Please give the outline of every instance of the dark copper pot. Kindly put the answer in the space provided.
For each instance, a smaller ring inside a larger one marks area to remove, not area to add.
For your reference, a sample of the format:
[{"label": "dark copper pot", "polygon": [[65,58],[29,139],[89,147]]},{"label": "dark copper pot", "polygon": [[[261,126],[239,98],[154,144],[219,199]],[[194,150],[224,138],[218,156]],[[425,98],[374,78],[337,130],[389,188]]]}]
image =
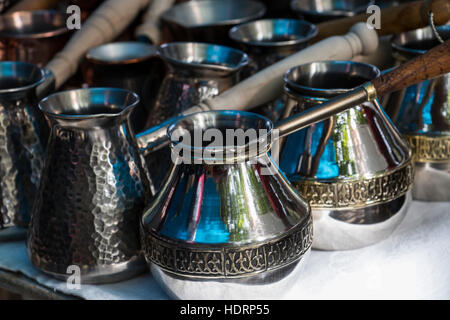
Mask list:
[{"label": "dark copper pot", "polygon": [[6,14],[0,16],[0,60],[23,61],[35,64],[39,66],[43,66],[52,59],[55,54],[61,50],[70,37],[71,31],[66,28],[66,14],[64,13],[52,10],[39,10],[37,11],[22,11]]}]

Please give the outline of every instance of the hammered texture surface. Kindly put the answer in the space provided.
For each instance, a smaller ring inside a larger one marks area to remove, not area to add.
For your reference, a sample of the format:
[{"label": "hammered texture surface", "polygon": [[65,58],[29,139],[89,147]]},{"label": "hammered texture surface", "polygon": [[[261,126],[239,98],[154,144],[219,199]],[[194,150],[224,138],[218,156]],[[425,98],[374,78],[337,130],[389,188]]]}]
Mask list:
[{"label": "hammered texture surface", "polygon": [[122,125],[108,128],[83,130],[78,128],[70,128],[57,126],[53,127],[49,144],[47,148],[47,155],[42,182],[34,210],[28,238],[28,252],[33,264],[38,268],[52,273],[65,274],[69,265],[78,265],[81,269],[82,275],[88,274],[97,267],[112,266],[126,262],[138,255],[140,250],[138,220],[150,194],[148,184],[148,176],[142,164],[143,159],[137,151],[135,139],[131,134],[128,126]]},{"label": "hammered texture surface", "polygon": [[0,104],[0,225],[0,229],[12,226],[26,227],[29,221],[33,202],[37,191],[44,158],[44,146],[48,132],[42,116],[37,109],[35,98],[30,95],[22,97],[0,97]]}]

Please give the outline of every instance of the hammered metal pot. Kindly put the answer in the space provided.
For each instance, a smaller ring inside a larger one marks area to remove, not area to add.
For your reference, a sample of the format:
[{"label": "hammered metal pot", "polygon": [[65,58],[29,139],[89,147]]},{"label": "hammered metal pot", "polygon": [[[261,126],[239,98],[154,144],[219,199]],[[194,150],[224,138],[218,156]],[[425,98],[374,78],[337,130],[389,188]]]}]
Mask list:
[{"label": "hammered metal pot", "polygon": [[[350,109],[291,135],[283,142],[280,163],[280,167],[294,186],[310,203],[313,215],[315,235],[313,248],[327,250],[340,250],[360,248],[380,241],[388,237],[402,220],[410,202],[410,191],[413,181],[413,169],[410,149],[379,105],[376,100]],[[285,75],[285,92],[288,97],[285,116],[307,109],[374,79],[380,74],[376,67],[366,64],[348,61],[311,62],[291,69]]]},{"label": "hammered metal pot", "polygon": [[49,72],[29,63],[4,61],[0,65],[0,178],[1,182],[0,189],[0,241],[12,240],[25,237],[26,229],[29,222],[32,207],[38,187],[40,177],[43,164],[45,143],[48,137],[48,127],[37,106],[38,100],[47,94],[54,86]]},{"label": "hammered metal pot", "polygon": [[139,101],[137,94],[121,89],[107,88],[97,88],[66,91],[51,95],[40,102],[39,106],[51,125],[51,133],[46,152],[46,157],[40,185],[33,211],[27,241],[28,255],[33,265],[40,270],[59,279],[66,279],[74,272],[67,269],[72,266],[79,266],[82,283],[100,283],[120,281],[135,276],[145,270],[145,263],[140,251],[139,230],[139,217],[151,196],[147,172],[134,135],[129,122],[130,113]]},{"label": "hammered metal pot", "polygon": [[[394,94],[391,94],[386,105],[386,110],[410,145],[413,150],[415,165],[415,181],[413,191],[413,199],[425,201],[450,201],[450,73],[446,75],[419,83]],[[399,64],[421,55],[439,43],[430,27],[396,35],[392,40],[393,54]],[[446,25],[436,28],[444,40],[450,38],[450,26]]]},{"label": "hammered metal pot", "polygon": [[[312,244],[312,220],[309,207],[274,164],[269,154],[273,125],[268,119],[256,114],[238,111],[208,111],[187,116],[182,118],[169,127],[168,134],[172,142],[173,162],[167,179],[144,213],[141,226],[142,241],[145,255],[153,276],[170,296],[181,299],[259,299],[279,297],[290,288],[301,272]],[[224,144],[213,147],[197,147],[175,137],[178,129],[193,136],[209,129],[218,130],[224,134],[227,129],[264,130],[256,139],[236,146]],[[181,142],[186,151],[191,149],[193,162],[183,161],[175,150]],[[232,151],[240,148],[245,151],[238,156]],[[216,155],[213,162],[207,154],[212,151]],[[258,148],[251,149],[257,142]]]},{"label": "hammered metal pot", "polygon": [[291,0],[291,8],[298,17],[314,23],[318,23],[335,19],[353,16],[365,12],[367,7],[374,4],[374,0],[298,0]]},{"label": "hammered metal pot", "polygon": [[[249,57],[242,51],[224,46],[210,44],[190,42],[174,42],[161,45],[158,51],[159,56],[165,61],[168,70],[160,87],[155,101],[149,112],[150,116],[147,123],[147,127],[158,125],[206,99],[214,97],[235,85],[239,82],[242,69],[249,63]],[[155,152],[147,159],[153,183],[158,187],[165,178],[169,166],[170,152],[169,147]]]},{"label": "hammered metal pot", "polygon": [[174,6],[162,14],[161,19],[163,28],[167,28],[173,41],[193,41],[215,43],[225,45],[231,45],[232,41],[228,38],[228,32],[230,28],[236,25],[260,18],[265,14],[266,10],[265,5],[257,1],[249,0],[228,0],[224,1],[210,0],[202,0],[200,1],[191,1],[179,4]]},{"label": "hammered metal pot", "polygon": [[62,12],[51,10],[39,10],[35,11],[20,11],[9,14],[4,14],[0,15],[0,60],[17,60],[32,63],[41,66],[46,65],[53,57],[58,52],[64,47],[65,43],[69,40],[71,32],[66,26],[66,14]]}]

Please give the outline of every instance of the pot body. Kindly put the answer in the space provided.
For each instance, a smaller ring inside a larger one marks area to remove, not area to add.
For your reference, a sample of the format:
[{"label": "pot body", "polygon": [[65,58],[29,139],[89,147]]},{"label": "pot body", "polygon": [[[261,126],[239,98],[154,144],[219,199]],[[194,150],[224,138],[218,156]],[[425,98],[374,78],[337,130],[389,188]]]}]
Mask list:
[{"label": "pot body", "polygon": [[136,141],[129,124],[129,117],[131,110],[138,102],[137,96],[129,91],[117,89],[82,89],[57,93],[41,101],[40,106],[51,124],[51,133],[46,152],[46,159],[39,190],[33,211],[27,243],[29,257],[34,266],[40,270],[59,279],[67,279],[73,272],[67,268],[79,267],[81,283],[103,283],[124,280],[142,272],[146,268],[140,253],[138,218],[150,196],[148,179],[142,157],[137,149]]},{"label": "pot body", "polygon": [[[183,299],[254,299],[268,298],[282,295],[299,275],[312,243],[312,221],[308,205],[300,196],[276,167],[268,154],[266,144],[264,152],[253,157],[229,163],[209,163],[202,161],[195,163],[178,162],[176,157],[166,181],[143,215],[141,228],[142,240],[147,261],[154,277],[171,296]],[[179,121],[172,126],[189,123],[190,129],[212,127],[220,129],[259,127],[257,123],[269,123],[266,118],[245,112],[224,112],[219,111],[194,114]]]},{"label": "pot body", "polygon": [[[440,77],[422,82],[390,95],[386,105],[386,110],[410,145],[413,151],[416,170],[415,181],[413,192],[414,199],[425,201],[450,201],[450,74],[446,74]],[[392,43],[394,55],[398,63],[402,63],[416,56],[423,54],[429,49],[438,44],[430,28],[425,28],[398,35],[392,39]],[[450,38],[450,26],[442,26],[437,29],[444,39]]]},{"label": "pot body", "polygon": [[[216,96],[238,83],[240,79],[240,74],[244,66],[248,65],[248,58],[246,54],[238,50],[223,46],[201,43],[176,42],[163,45],[158,50],[160,57],[166,61],[167,71],[155,99],[149,112],[149,116],[146,127],[153,127],[183,112],[189,108],[205,100]],[[154,186],[158,189],[165,177],[169,168],[170,158],[170,148],[168,147],[156,151],[146,158]]]},{"label": "pot body", "polygon": [[46,80],[45,71],[32,64],[17,62],[0,62],[0,146],[0,178],[2,182],[0,188],[1,198],[0,203],[1,207],[0,220],[0,242],[24,237],[25,231],[20,228],[26,228],[29,222],[33,204],[38,187],[43,165],[45,144],[48,137],[48,127],[43,116],[37,107],[39,86]]},{"label": "pot body", "polygon": [[9,14],[5,14],[0,17],[0,60],[22,61],[32,63],[41,67],[46,65],[54,56],[57,52],[61,51],[65,44],[70,38],[71,32],[66,26],[66,14],[51,10],[38,10],[36,11],[22,11]]},{"label": "pot body", "polygon": [[[284,141],[280,155],[280,168],[303,196],[308,199],[312,209],[316,233],[313,248],[327,250],[353,249],[369,245],[386,238],[402,220],[408,206],[410,198],[408,194],[413,182],[413,173],[410,150],[377,102],[376,101],[360,105],[292,134]],[[299,112],[326,101],[332,97],[375,78],[380,72],[375,67],[365,64],[346,61],[330,61],[303,65],[290,70],[285,77],[285,91],[289,101],[285,109],[288,114]]]}]

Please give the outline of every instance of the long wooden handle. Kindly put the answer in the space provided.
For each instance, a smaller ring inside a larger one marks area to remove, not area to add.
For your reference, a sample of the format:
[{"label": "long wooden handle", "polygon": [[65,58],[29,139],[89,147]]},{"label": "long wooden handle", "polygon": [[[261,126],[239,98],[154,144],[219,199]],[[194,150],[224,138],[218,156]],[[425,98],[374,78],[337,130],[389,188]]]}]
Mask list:
[{"label": "long wooden handle", "polygon": [[440,75],[450,72],[450,39],[442,44],[430,50],[423,55],[409,61],[390,72],[383,75],[373,81],[372,82],[375,87],[378,96],[382,96],[390,92],[394,92],[414,84],[425,80],[434,78]]},{"label": "long wooden handle", "polygon": [[[377,31],[380,36],[403,32],[427,26],[429,25],[428,14],[430,10],[433,12],[434,21],[436,25],[446,24],[450,19],[450,0],[432,0],[426,1],[422,0],[406,3],[401,5],[385,8],[381,10],[381,15],[380,19],[381,27]],[[312,41],[319,41],[323,39],[334,35],[345,34],[356,22],[367,22],[369,15],[365,13],[353,17],[338,19],[318,24],[318,34]]]},{"label": "long wooden handle", "polygon": [[18,11],[26,11],[41,10],[54,8],[56,5],[60,0],[39,0],[41,1],[33,0],[22,0],[7,10],[7,13],[10,13]]},{"label": "long wooden handle", "polygon": [[153,0],[149,5],[147,10],[143,18],[143,24],[136,28],[135,34],[137,38],[144,37],[148,38],[153,44],[159,44],[161,41],[161,35],[160,16],[175,3],[175,0]]}]

